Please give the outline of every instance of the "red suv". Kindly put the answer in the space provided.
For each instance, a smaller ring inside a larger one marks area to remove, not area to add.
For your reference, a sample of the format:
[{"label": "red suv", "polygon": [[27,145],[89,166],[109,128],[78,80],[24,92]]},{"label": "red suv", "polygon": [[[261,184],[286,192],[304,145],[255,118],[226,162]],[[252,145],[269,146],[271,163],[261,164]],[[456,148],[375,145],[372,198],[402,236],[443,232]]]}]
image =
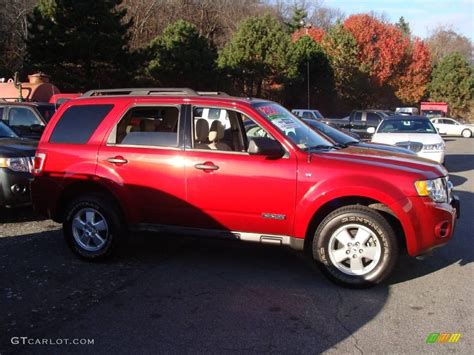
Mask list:
[{"label": "red suv", "polygon": [[[452,193],[446,170],[439,164],[411,156],[357,147],[335,146],[281,106],[273,102],[257,99],[232,97],[218,93],[201,93],[186,89],[116,89],[88,92],[80,98],[64,103],[45,129],[36,153],[32,194],[36,209],[56,221],[62,222],[66,241],[74,252],[86,259],[100,259],[110,255],[131,231],[174,232],[285,246],[306,251],[331,279],[346,286],[363,287],[382,282],[392,271],[400,249],[406,249],[409,255],[417,256],[445,243],[452,237],[459,201]],[[246,130],[249,125],[262,127],[258,130]]]}]

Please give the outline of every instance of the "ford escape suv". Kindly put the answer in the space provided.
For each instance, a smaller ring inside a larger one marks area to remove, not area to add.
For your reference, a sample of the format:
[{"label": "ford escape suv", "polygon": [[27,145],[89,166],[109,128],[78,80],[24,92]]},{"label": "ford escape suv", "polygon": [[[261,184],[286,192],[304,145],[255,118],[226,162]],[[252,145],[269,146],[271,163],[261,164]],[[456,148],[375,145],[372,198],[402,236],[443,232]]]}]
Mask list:
[{"label": "ford escape suv", "polygon": [[[34,162],[33,201],[38,211],[63,224],[64,236],[71,249],[82,258],[93,260],[108,257],[131,231],[174,232],[286,246],[307,252],[329,278],[345,286],[364,287],[379,283],[391,273],[400,251],[405,250],[412,256],[423,254],[448,242],[452,238],[459,202],[454,195],[445,169],[439,164],[415,157],[357,147],[334,146],[281,106],[273,102],[257,99],[231,97],[217,93],[201,93],[188,89],[115,89],[91,91],[79,98],[63,104],[47,126],[39,143]],[[260,126],[261,130],[246,131],[247,122]]]}]

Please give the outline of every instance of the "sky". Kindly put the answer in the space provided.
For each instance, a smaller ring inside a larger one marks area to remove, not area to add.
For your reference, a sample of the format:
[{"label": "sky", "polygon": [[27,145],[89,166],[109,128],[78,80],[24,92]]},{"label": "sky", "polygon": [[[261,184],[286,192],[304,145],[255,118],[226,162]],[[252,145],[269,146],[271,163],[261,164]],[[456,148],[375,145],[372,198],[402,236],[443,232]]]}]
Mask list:
[{"label": "sky", "polygon": [[382,13],[392,22],[397,22],[402,15],[409,24],[413,34],[422,38],[426,38],[434,28],[440,25],[445,25],[460,33],[474,41],[474,0],[324,0],[323,4],[328,7],[338,8],[348,15],[359,13],[365,13],[373,11],[377,13]]}]

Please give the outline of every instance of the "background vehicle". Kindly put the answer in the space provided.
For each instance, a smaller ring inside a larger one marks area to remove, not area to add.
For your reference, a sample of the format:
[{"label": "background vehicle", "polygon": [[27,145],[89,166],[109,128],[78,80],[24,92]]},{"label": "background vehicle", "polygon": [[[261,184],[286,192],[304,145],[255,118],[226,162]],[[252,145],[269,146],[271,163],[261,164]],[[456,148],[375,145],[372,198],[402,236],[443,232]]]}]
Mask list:
[{"label": "background vehicle", "polygon": [[322,119],[324,118],[322,114],[318,111],[320,110],[301,109],[293,109],[291,112],[297,116],[301,118],[310,119]]},{"label": "background vehicle", "polygon": [[351,136],[340,130],[330,126],[322,122],[317,121],[313,120],[304,120],[309,126],[317,132],[322,134],[328,137],[332,141],[336,144],[344,146],[356,146],[362,148],[374,149],[387,151],[395,153],[404,154],[415,155],[415,153],[407,149],[386,144],[378,144],[367,142],[363,142]]},{"label": "background vehicle", "polygon": [[473,136],[474,128],[474,124],[465,124],[451,118],[432,118],[431,121],[441,135],[456,136],[462,136],[466,138],[469,138]]},{"label": "background vehicle", "polygon": [[440,117],[446,117],[448,114],[448,104],[444,102],[421,102],[420,107],[420,112],[422,116],[426,116],[427,118]]},{"label": "background vehicle", "polygon": [[409,149],[414,152],[420,157],[430,159],[442,164],[444,162],[445,150],[445,143],[429,119],[419,116],[393,116],[383,120],[376,130],[371,142],[378,143],[390,144]]},{"label": "background vehicle", "polygon": [[60,93],[62,94],[58,94],[52,95],[49,101],[49,102],[57,107],[58,107],[65,102],[75,98],[80,97],[81,94],[79,93]]},{"label": "background vehicle", "polygon": [[345,129],[358,134],[362,139],[370,139],[372,135],[366,130],[370,127],[376,128],[381,121],[385,118],[390,116],[394,114],[393,112],[385,110],[353,110],[349,116],[342,119],[324,119],[323,121],[328,124],[333,125],[338,128]]},{"label": "background vehicle", "polygon": [[0,207],[13,207],[25,205],[31,203],[29,186],[32,179],[31,170],[35,153],[37,142],[31,140],[18,137],[14,131],[4,123],[0,121]]},{"label": "background vehicle", "polygon": [[397,107],[395,111],[396,114],[403,115],[418,115],[419,113],[419,112],[418,108],[414,107]]},{"label": "background vehicle", "polygon": [[0,120],[8,125],[18,136],[38,140],[42,133],[46,124],[46,121],[40,113],[40,109],[42,110],[47,107],[51,110],[52,108],[41,104],[0,101]]},{"label": "background vehicle", "polygon": [[[379,283],[392,272],[401,246],[406,247],[409,255],[416,256],[447,242],[452,236],[458,204],[447,178],[447,171],[438,164],[414,157],[405,160],[398,154],[381,154],[376,150],[336,146],[313,130],[280,105],[265,100],[203,95],[189,89],[118,89],[92,91],[61,106],[41,137],[34,164],[35,178],[31,186],[36,210],[62,223],[66,240],[71,249],[82,258],[96,260],[109,256],[130,230],[176,232],[285,246],[306,251],[329,278],[346,286],[365,287]],[[201,114],[208,108],[224,110],[231,126],[226,129],[219,116],[210,124]],[[244,127],[244,121],[251,121],[262,129],[263,133],[251,134]]]}]

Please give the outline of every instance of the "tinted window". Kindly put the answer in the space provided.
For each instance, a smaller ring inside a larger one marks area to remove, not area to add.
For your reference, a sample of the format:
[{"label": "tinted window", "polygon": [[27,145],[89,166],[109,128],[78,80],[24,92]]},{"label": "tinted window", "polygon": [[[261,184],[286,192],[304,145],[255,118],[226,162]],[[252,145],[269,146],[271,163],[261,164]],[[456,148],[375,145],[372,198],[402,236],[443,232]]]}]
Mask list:
[{"label": "tinted window", "polygon": [[3,115],[4,109],[3,107],[0,107],[0,120],[3,119]]},{"label": "tinted window", "polygon": [[9,125],[13,127],[18,126],[24,126],[29,127],[33,125],[43,125],[43,122],[35,115],[33,111],[28,108],[22,107],[13,107],[9,109],[8,119]]},{"label": "tinted window", "polygon": [[305,111],[304,113],[303,111],[302,117],[306,119],[314,119],[314,117],[312,113],[307,111]]},{"label": "tinted window", "polygon": [[86,105],[74,106],[67,109],[57,123],[51,136],[50,142],[53,143],[85,144],[90,138],[98,126],[113,107],[113,105]]},{"label": "tinted window", "polygon": [[444,119],[442,120],[444,124],[448,124],[453,125],[455,124],[455,122],[451,120]]},{"label": "tinted window", "polygon": [[371,123],[379,123],[381,119],[377,114],[369,112],[368,114],[367,112],[367,121]]},{"label": "tinted window", "polygon": [[161,107],[155,106],[153,107],[137,107],[130,109],[120,121],[116,128],[109,138],[108,143],[110,144],[152,146],[177,147],[178,143],[178,133],[179,111],[178,107]]},{"label": "tinted window", "polygon": [[362,117],[362,112],[355,112],[354,116],[353,117],[355,118],[352,118],[356,121],[361,121]]}]

